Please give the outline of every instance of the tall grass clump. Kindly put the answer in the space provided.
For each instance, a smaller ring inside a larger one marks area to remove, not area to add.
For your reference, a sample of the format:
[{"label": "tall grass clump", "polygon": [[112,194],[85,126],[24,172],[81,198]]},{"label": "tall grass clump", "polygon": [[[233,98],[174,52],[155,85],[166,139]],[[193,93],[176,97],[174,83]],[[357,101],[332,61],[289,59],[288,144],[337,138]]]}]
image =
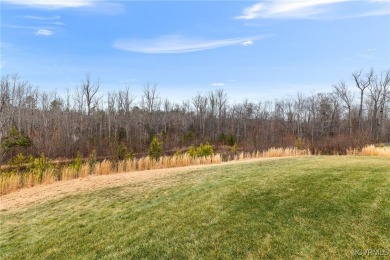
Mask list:
[{"label": "tall grass clump", "polygon": [[390,157],[390,147],[384,147],[386,146],[380,147],[379,147],[372,145],[368,145],[363,148],[361,152],[361,155],[366,156],[377,156]]},{"label": "tall grass clump", "polygon": [[263,157],[278,157],[297,156],[310,155],[310,151],[308,149],[304,150],[306,149],[289,148],[271,148],[263,152]]},{"label": "tall grass clump", "polygon": [[288,148],[271,148],[262,152],[258,151],[252,152],[242,152],[237,154],[232,158],[235,160],[242,160],[254,158],[260,158],[279,157],[298,156],[302,156],[311,155],[310,150],[306,149]]},{"label": "tall grass clump", "polygon": [[0,184],[1,190],[0,194],[5,194],[10,192],[15,191],[20,188],[21,179],[21,175],[13,172],[8,172],[6,173],[2,173],[0,177]]}]

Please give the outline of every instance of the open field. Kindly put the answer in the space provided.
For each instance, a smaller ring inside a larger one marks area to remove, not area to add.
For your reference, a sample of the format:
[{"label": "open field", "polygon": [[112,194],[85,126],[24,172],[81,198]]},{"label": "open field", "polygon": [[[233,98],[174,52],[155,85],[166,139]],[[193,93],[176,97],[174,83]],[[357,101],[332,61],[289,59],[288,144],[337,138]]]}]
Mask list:
[{"label": "open field", "polygon": [[[110,186],[110,179],[105,179],[107,186],[100,186],[95,189],[82,189],[38,201],[5,208],[1,212],[0,259],[51,258],[65,258],[88,259],[92,258],[205,259],[255,259],[259,258],[288,259],[294,258],[305,259],[345,259],[370,250],[378,250],[383,254],[390,254],[390,162],[389,158],[357,156],[312,156],[271,160],[259,160],[183,170],[173,169],[130,173],[135,176],[150,174],[149,178],[129,178],[120,185],[119,181]],[[90,176],[87,178],[118,178],[117,175]],[[34,187],[29,190],[53,187],[59,183]],[[4,199],[24,191],[20,191],[0,197]],[[75,183],[81,179],[68,181]]]}]

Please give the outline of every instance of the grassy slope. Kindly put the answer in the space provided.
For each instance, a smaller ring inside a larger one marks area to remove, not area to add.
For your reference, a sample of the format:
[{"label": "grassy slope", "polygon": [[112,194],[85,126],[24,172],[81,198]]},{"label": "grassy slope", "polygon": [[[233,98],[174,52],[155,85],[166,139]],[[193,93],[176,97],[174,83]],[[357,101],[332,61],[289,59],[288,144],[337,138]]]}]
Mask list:
[{"label": "grassy slope", "polygon": [[254,163],[223,166],[205,170],[198,170],[168,179],[79,194],[12,212],[1,212],[0,258],[80,258],[159,258],[174,259],[225,258],[229,259],[246,258],[351,258],[353,249],[385,249],[390,252],[390,160],[383,158],[355,157],[309,157],[284,159],[273,161],[261,161]]}]

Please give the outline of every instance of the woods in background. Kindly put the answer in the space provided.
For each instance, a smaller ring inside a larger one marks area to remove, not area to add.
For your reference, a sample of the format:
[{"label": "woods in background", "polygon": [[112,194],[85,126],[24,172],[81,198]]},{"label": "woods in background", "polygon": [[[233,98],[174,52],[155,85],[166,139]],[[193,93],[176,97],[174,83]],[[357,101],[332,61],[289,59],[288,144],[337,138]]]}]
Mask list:
[{"label": "woods in background", "polygon": [[260,151],[273,147],[287,147],[308,148],[314,152],[320,152],[324,154],[343,153],[350,147],[361,147],[369,143],[390,142],[390,71],[376,72],[372,69],[353,73],[351,82],[341,81],[333,86],[333,92],[319,93],[308,96],[299,93],[295,96],[269,102],[244,100],[240,103],[230,103],[227,94],[221,89],[199,94],[194,97],[179,104],[167,99],[162,99],[158,93],[156,84],[146,84],[141,97],[137,99],[128,88],[103,94],[99,92],[100,88],[100,81],[93,81],[88,74],[78,88],[61,96],[54,92],[47,93],[39,90],[16,75],[2,76],[0,92],[0,123],[1,163],[5,162],[20,152],[36,156],[42,153],[51,158],[74,158],[79,151],[85,157],[93,153],[99,158],[120,156],[129,153],[137,155],[146,155],[152,140],[156,137],[162,143],[164,153],[171,153],[197,144],[209,142],[216,149],[228,149],[232,147],[247,151]]}]

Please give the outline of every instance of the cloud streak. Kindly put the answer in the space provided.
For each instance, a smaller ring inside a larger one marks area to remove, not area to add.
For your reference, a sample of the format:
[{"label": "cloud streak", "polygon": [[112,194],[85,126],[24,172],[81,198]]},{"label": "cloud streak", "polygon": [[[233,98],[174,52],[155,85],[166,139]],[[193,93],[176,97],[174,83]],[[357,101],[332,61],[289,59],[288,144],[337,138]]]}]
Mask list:
[{"label": "cloud streak", "polygon": [[238,45],[247,46],[253,44],[253,41],[261,38],[262,37],[234,38],[218,40],[202,40],[186,38],[179,36],[165,36],[155,39],[145,39],[141,40],[137,39],[120,40],[114,41],[113,47],[117,49],[130,52],[147,53],[163,54],[176,53],[185,53],[201,51],[220,48],[223,47]]},{"label": "cloud streak", "polygon": [[[20,6],[25,8],[36,9],[52,10],[76,8],[83,9],[96,14],[112,15],[121,14],[124,10],[121,1],[95,0],[0,0],[6,4]],[[36,20],[48,20],[43,17],[35,16],[28,16],[24,18]]]},{"label": "cloud streak", "polygon": [[93,5],[96,1],[90,0],[2,0],[2,2],[9,4],[35,8],[52,9],[71,8],[84,7]]},{"label": "cloud streak", "polygon": [[27,15],[23,16],[18,16],[21,18],[30,20],[43,21],[50,21],[57,20],[61,19],[61,16],[55,15],[57,16],[38,16]]},{"label": "cloud streak", "polygon": [[255,43],[251,40],[247,40],[249,41],[245,41],[241,43],[243,46],[248,46],[253,44]]},{"label": "cloud streak", "polygon": [[53,31],[45,29],[40,29],[36,31],[35,35],[40,36],[50,36],[54,34]]},{"label": "cloud streak", "polygon": [[258,3],[244,9],[242,15],[235,17],[235,19],[249,20],[258,19],[291,19],[320,18],[329,19],[330,10],[335,10],[333,9],[328,9],[329,6],[335,6],[344,3],[351,3],[359,5],[364,4],[366,8],[370,7],[366,12],[356,13],[352,15],[342,15],[338,17],[331,17],[334,18],[354,18],[368,16],[376,16],[390,14],[389,6],[384,4],[390,2],[389,0],[363,0],[359,2],[351,0],[292,0],[288,1],[282,0],[270,0]]},{"label": "cloud streak", "polygon": [[209,85],[214,86],[218,86],[216,87],[220,86],[224,86],[225,84],[221,82],[215,82],[217,83],[212,83]]}]

